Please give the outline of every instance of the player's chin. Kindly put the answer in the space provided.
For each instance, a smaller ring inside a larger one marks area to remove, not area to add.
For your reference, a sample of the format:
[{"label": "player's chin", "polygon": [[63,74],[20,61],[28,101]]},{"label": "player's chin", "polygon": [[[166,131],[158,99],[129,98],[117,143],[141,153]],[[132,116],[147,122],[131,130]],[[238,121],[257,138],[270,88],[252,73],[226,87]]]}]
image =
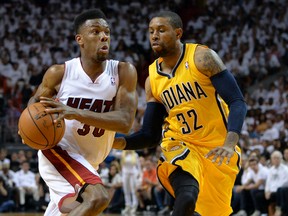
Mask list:
[{"label": "player's chin", "polygon": [[159,57],[161,56],[161,52],[157,50],[155,50],[153,49],[154,56],[158,58]]},{"label": "player's chin", "polygon": [[100,61],[106,61],[108,58],[109,54],[105,55],[100,55],[102,54],[98,55],[100,54],[97,55],[97,60]]}]

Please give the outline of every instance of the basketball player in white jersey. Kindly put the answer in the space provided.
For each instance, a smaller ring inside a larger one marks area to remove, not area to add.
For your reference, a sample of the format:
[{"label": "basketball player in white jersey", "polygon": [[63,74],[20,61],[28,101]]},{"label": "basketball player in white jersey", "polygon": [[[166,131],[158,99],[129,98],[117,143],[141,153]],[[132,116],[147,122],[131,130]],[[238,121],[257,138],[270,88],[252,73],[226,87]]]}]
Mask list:
[{"label": "basketball player in white jersey", "polygon": [[108,60],[110,41],[110,28],[102,11],[94,9],[79,14],[74,21],[74,26],[76,33],[75,38],[80,47],[81,57],[70,60],[61,65],[52,65],[45,74],[42,82],[34,96],[30,99],[29,104],[39,101],[51,107],[46,111],[51,113],[60,112],[59,119],[64,118],[66,125],[64,137],[56,147],[38,152],[39,162],[39,172],[49,187],[51,200],[44,216],[57,216],[61,215],[78,216],[99,215],[107,206],[109,201],[107,193],[97,172],[98,166],[106,157],[112,148],[115,132],[128,133],[132,125],[136,111],[137,99],[136,91],[137,75],[135,67],[129,63],[112,60]]}]

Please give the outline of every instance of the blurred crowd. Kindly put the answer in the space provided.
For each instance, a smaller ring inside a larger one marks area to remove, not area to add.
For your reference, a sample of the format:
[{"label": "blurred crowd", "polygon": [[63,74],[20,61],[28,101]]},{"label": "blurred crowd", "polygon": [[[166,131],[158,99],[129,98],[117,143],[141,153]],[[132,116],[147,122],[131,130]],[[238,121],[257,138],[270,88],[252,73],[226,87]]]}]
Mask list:
[{"label": "blurred crowd", "polygon": [[[288,214],[287,209],[281,205],[281,188],[288,186],[285,182],[278,183],[273,189],[266,188],[268,179],[283,179],[281,175],[275,174],[278,166],[272,156],[278,157],[281,165],[287,168],[288,154],[288,42],[288,4],[287,0],[233,0],[229,1],[211,0],[202,1],[192,0],[169,0],[164,2],[159,0],[145,0],[141,1],[131,0],[108,1],[92,0],[17,0],[9,1],[1,0],[0,5],[0,145],[21,143],[17,131],[18,120],[29,99],[40,83],[44,73],[51,64],[60,64],[80,54],[75,40],[72,23],[75,16],[83,10],[94,7],[99,7],[106,13],[111,27],[111,58],[132,62],[138,70],[138,84],[139,101],[137,115],[131,132],[140,129],[145,108],[145,93],[143,89],[148,66],[154,58],[150,49],[147,29],[150,16],[158,10],[172,10],[179,13],[183,19],[184,27],[183,42],[201,43],[215,50],[235,77],[246,99],[248,110],[239,145],[242,149],[242,169],[236,182],[232,205],[238,215],[259,215],[264,213],[277,216]],[[158,211],[160,215],[169,212],[173,204],[173,200],[162,188],[154,174],[160,152],[158,148],[134,152],[130,158],[130,166],[138,161],[138,165],[131,170],[137,170],[130,174],[124,167],[123,152],[113,152],[100,167],[99,171],[110,192],[112,201],[107,211],[114,212],[143,210]],[[10,211],[12,206],[22,210],[29,207],[29,201],[36,202],[39,210],[43,210],[49,200],[49,193],[45,184],[38,174],[37,157],[34,151],[21,150],[9,152],[4,147],[1,151],[0,166],[0,211]],[[129,184],[135,185],[134,190],[124,185],[132,174],[136,176],[137,181]],[[264,200],[266,204],[262,209],[258,204]],[[126,197],[133,192],[131,201]],[[147,175],[149,179],[143,177]]]}]

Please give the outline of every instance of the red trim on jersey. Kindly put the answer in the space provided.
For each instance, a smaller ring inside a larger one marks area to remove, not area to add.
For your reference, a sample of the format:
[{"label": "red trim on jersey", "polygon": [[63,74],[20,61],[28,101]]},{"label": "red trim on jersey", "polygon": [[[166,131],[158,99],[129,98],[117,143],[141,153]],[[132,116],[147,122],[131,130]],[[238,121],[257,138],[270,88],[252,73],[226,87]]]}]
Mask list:
[{"label": "red trim on jersey", "polygon": [[98,183],[102,184],[100,177],[96,175],[89,170],[83,165],[79,162],[71,157],[67,152],[66,150],[63,150],[58,146],[55,147],[47,150],[42,150],[42,152],[45,156],[54,166],[57,170],[73,187],[77,184],[81,186],[82,186],[86,183],[90,184],[94,184],[93,185]]},{"label": "red trim on jersey", "polygon": [[[68,194],[61,198],[58,204],[59,211],[62,213],[70,213],[68,212],[63,211],[62,207],[64,202],[66,198],[74,197],[77,193],[71,193],[69,194]],[[76,201],[76,197],[75,200],[68,204],[74,203],[72,204],[76,205],[75,202],[79,203],[80,206],[80,203]],[[67,207],[65,207],[65,210],[67,210]]]}]

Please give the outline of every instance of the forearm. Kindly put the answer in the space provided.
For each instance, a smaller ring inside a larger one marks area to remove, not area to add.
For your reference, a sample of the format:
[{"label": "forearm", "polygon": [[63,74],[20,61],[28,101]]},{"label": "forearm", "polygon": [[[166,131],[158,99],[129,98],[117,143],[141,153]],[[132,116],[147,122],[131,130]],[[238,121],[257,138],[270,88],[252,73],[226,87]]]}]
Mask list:
[{"label": "forearm", "polygon": [[245,187],[246,190],[251,190],[259,188],[258,187],[258,185],[254,184],[250,184]]},{"label": "forearm", "polygon": [[[158,140],[151,139],[150,136],[146,135],[140,131],[133,134],[127,138],[122,137],[116,138],[114,140],[113,147],[114,149],[125,150],[137,150],[146,148],[150,148],[158,145],[159,144]],[[128,138],[128,146],[127,143],[126,138],[127,140]],[[160,142],[160,138],[159,136],[159,140]]]},{"label": "forearm", "polygon": [[125,150],[136,150],[146,148],[150,148],[158,145],[161,139],[162,123],[163,125],[164,118],[167,114],[165,108],[162,104],[154,102],[149,102],[148,104],[147,102],[147,107],[144,114],[144,118],[142,128],[138,131],[124,138],[116,138],[114,141],[113,148]]},{"label": "forearm", "polygon": [[86,110],[75,109],[74,112],[74,119],[85,124],[99,128],[107,130],[114,131],[126,134],[128,133],[131,127],[134,120],[134,112],[130,113],[122,111],[114,111],[102,113],[94,112]]},{"label": "forearm", "polygon": [[242,126],[246,115],[247,109],[245,101],[241,91],[240,90],[235,79],[229,71],[225,70],[211,77],[211,81],[213,85],[218,93],[223,99],[225,101],[229,108],[229,113],[227,127],[228,132],[234,132],[240,134],[241,132]]},{"label": "forearm", "polygon": [[158,145],[161,139],[161,131],[158,133],[153,134],[155,135],[148,134],[143,130],[141,130],[125,138],[125,146],[124,150],[137,150],[146,148],[150,148],[154,147]]},{"label": "forearm", "polygon": [[229,132],[234,132],[240,134],[243,125],[247,110],[245,102],[241,99],[239,98],[234,101],[230,102],[229,107],[228,125],[227,126]]}]

